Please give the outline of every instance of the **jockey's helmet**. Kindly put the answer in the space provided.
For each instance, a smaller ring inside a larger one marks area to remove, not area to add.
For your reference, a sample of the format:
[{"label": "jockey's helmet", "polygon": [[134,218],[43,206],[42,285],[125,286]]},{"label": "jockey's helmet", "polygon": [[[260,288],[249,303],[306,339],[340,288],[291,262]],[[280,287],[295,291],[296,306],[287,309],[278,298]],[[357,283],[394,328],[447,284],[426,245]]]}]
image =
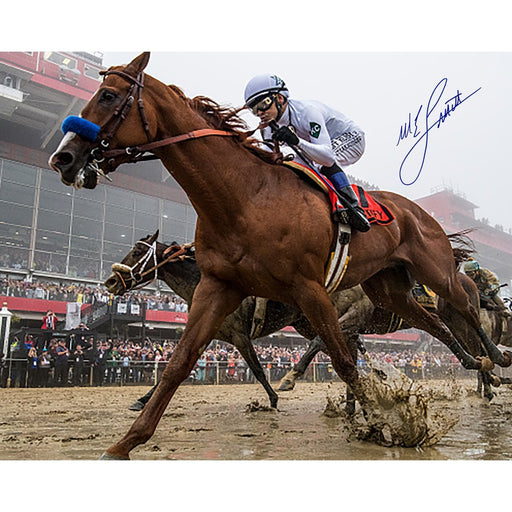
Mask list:
[{"label": "jockey's helmet", "polygon": [[470,274],[474,273],[480,269],[478,262],[474,260],[469,260],[471,261],[467,261],[464,265],[464,271],[466,274]]},{"label": "jockey's helmet", "polygon": [[265,74],[256,76],[249,81],[245,89],[244,95],[245,103],[248,107],[252,107],[271,94],[280,94],[287,98],[289,97],[289,91],[284,81],[276,75]]}]

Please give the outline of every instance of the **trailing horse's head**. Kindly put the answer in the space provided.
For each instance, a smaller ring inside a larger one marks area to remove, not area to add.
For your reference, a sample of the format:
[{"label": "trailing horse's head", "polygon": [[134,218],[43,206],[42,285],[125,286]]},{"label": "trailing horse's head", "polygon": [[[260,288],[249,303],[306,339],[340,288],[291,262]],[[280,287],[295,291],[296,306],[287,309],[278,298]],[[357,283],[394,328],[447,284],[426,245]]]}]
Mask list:
[{"label": "trailing horse's head", "polygon": [[112,266],[112,274],[104,283],[108,291],[115,295],[122,295],[136,287],[140,287],[156,279],[157,275],[157,268],[158,260],[156,252],[156,241],[160,232],[157,230],[155,234],[146,237],[138,241],[120,263],[114,263]]},{"label": "trailing horse's head", "polygon": [[118,165],[131,159],[131,154],[108,157],[116,148],[133,146],[146,143],[156,129],[153,110],[144,107],[143,97],[144,89],[144,70],[149,60],[149,52],[144,52],[125,67],[119,66],[113,67],[102,73],[106,77],[96,93],[83,110],[80,117],[73,116],[65,120],[62,127],[65,134],[57,150],[49,159],[50,167],[60,173],[62,182],[66,185],[71,185],[77,188],[94,188],[97,184],[99,175],[105,175],[114,170]]}]

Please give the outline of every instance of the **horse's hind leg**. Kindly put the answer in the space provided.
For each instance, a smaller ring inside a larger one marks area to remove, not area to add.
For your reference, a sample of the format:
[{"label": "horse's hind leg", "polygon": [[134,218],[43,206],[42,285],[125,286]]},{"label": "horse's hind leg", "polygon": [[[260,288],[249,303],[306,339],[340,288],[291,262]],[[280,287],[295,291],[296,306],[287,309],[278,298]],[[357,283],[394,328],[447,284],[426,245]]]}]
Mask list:
[{"label": "horse's hind leg", "polygon": [[306,370],[318,352],[326,350],[326,345],[317,335],[309,345],[307,350],[297,363],[281,380],[278,390],[281,391],[288,391],[294,388],[296,379],[297,379],[303,376]]},{"label": "horse's hind leg", "polygon": [[[437,261],[428,260],[428,258],[423,258],[416,261],[413,269],[415,278],[420,282],[427,285],[437,294],[442,297],[456,309],[457,309],[472,328],[474,328],[487,352],[491,361],[503,367],[509,367],[512,363],[512,358],[509,352],[501,352],[484,331],[480,320],[478,311],[471,302],[467,293],[461,284],[451,263],[443,259],[442,251],[439,251],[439,257]],[[448,271],[443,272],[444,268],[452,270],[451,276]]]},{"label": "horse's hind leg", "polygon": [[359,380],[355,363],[351,355],[338,322],[337,313],[323,285],[317,282],[309,281],[295,291],[294,297],[295,301],[314,329],[326,345],[334,368],[339,376],[352,390],[363,407],[367,401]]},{"label": "horse's hind leg", "polygon": [[364,290],[375,305],[381,306],[394,312],[403,318],[412,326],[427,332],[445,344],[454,354],[466,369],[482,369],[482,362],[469,355],[438,316],[428,312],[415,301],[410,291],[412,287],[412,282],[405,268],[396,267],[383,270],[362,284]]},{"label": "horse's hind leg", "polygon": [[130,451],[135,447],[148,441],[153,434],[159,421],[172,397],[179,386],[189,375],[197,360],[220,327],[225,317],[237,308],[244,297],[218,280],[203,277],[196,289],[186,328],[165,369],[155,392],[127,433],[120,441],[109,448],[102,457],[108,459],[128,459]]},{"label": "horse's hind leg", "polygon": [[[357,358],[359,335],[350,333],[352,334],[347,334],[347,344],[353,360],[357,363]],[[356,399],[349,386],[347,386],[346,395],[346,401],[345,412],[350,415],[355,414],[356,404]]]},{"label": "horse's hind leg", "polygon": [[138,399],[132,404],[129,406],[129,410],[140,411],[143,409],[153,394],[156,389],[157,385],[154,385],[146,394]]}]

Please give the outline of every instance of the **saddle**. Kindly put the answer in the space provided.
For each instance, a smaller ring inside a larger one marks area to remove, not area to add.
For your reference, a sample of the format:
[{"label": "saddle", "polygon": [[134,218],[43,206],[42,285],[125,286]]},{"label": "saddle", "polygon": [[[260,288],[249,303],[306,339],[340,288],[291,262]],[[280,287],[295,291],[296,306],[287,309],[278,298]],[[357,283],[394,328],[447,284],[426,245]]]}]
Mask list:
[{"label": "saddle", "polygon": [[[331,212],[341,209],[346,209],[340,202],[334,187],[330,181],[323,175],[311,168],[293,161],[284,161],[283,164],[295,172],[299,177],[312,184],[327,194],[331,207]],[[366,192],[362,187],[353,184],[351,185],[368,220],[372,224],[386,225],[391,223],[395,218],[391,211],[384,205],[375,200],[370,193]]]}]

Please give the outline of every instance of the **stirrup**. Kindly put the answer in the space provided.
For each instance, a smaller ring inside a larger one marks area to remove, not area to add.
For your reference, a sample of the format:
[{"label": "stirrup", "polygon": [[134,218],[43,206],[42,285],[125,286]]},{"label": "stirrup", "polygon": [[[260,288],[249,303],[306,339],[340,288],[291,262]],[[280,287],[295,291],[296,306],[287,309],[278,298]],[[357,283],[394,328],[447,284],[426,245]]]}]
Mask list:
[{"label": "stirrup", "polygon": [[348,209],[343,208],[345,209],[338,209],[332,213],[333,220],[337,222],[339,222],[343,224],[350,224],[350,220],[348,210]]},{"label": "stirrup", "polygon": [[357,206],[352,209],[349,209],[350,224],[356,229],[361,232],[367,232],[370,228],[370,224],[368,220],[361,207]]}]

